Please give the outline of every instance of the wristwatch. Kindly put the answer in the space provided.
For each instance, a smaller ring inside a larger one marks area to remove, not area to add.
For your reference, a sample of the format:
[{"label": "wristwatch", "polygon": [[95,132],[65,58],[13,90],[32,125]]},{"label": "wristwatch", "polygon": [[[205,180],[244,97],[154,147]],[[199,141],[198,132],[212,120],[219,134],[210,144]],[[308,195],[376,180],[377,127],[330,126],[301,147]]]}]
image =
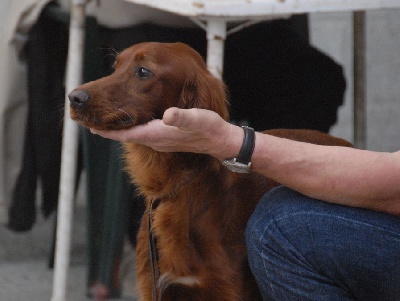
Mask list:
[{"label": "wristwatch", "polygon": [[245,126],[242,126],[244,133],[243,143],[241,148],[237,157],[224,160],[222,163],[226,168],[234,172],[241,173],[249,173],[251,165],[251,157],[253,153],[255,145],[255,133],[253,128]]}]

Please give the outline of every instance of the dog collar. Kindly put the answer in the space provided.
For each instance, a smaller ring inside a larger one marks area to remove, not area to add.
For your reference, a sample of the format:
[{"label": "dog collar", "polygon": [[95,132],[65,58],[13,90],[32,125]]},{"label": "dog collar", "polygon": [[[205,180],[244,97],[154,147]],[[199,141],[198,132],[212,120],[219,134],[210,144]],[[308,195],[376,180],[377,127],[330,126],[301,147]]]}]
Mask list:
[{"label": "dog collar", "polygon": [[241,173],[249,173],[251,165],[251,157],[253,153],[255,145],[255,133],[253,128],[245,126],[242,126],[244,133],[243,143],[241,148],[237,157],[224,160],[222,163],[226,168],[234,172]]}]

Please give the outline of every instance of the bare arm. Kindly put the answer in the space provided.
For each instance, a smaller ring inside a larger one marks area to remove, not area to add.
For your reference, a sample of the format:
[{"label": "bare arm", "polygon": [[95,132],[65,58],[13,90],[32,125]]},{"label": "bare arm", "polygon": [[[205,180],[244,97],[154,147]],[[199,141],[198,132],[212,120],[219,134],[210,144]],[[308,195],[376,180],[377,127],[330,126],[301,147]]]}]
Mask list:
[{"label": "bare arm", "polygon": [[322,146],[288,140],[258,133],[256,147],[253,157],[253,167],[255,171],[270,177],[280,183],[311,197],[335,203],[352,206],[361,207],[388,212],[394,214],[400,214],[400,153],[382,153],[335,146]]},{"label": "bare arm", "polygon": [[[309,196],[326,201],[351,206],[362,207],[386,212],[394,214],[400,214],[400,153],[381,153],[342,147],[322,146],[288,140],[256,132],[256,144],[252,159],[252,169],[256,172],[271,178],[282,184]],[[237,156],[243,140],[243,133],[242,129],[226,122],[214,112],[198,109],[182,110],[173,108],[166,111],[163,120],[155,120],[143,126],[139,126],[125,131],[95,132],[105,137],[125,142],[132,142],[147,145],[159,151],[183,151],[209,154],[221,160]]]}]

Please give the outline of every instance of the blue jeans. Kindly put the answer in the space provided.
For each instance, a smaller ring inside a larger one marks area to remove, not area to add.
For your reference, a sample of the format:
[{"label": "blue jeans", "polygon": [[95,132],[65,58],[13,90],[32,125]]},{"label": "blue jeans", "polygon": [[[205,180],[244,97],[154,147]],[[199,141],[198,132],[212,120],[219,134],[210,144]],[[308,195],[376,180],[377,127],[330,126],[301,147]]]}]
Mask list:
[{"label": "blue jeans", "polygon": [[286,301],[291,300],[358,300],[367,301],[400,300],[400,218],[379,212],[342,206],[311,199],[285,187],[281,186],[266,193],[261,200],[247,225],[246,236],[250,267],[256,279],[264,300]]}]

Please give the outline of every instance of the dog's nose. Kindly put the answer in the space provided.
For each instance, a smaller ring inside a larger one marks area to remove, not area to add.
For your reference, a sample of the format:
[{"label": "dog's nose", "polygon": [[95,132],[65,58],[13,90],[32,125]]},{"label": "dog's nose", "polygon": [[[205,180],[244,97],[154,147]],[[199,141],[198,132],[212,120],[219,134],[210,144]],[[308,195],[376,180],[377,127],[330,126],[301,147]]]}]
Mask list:
[{"label": "dog's nose", "polygon": [[83,106],[87,104],[90,99],[90,95],[87,91],[83,90],[74,90],[68,94],[68,97],[70,101],[71,106],[74,108],[78,108]]}]

